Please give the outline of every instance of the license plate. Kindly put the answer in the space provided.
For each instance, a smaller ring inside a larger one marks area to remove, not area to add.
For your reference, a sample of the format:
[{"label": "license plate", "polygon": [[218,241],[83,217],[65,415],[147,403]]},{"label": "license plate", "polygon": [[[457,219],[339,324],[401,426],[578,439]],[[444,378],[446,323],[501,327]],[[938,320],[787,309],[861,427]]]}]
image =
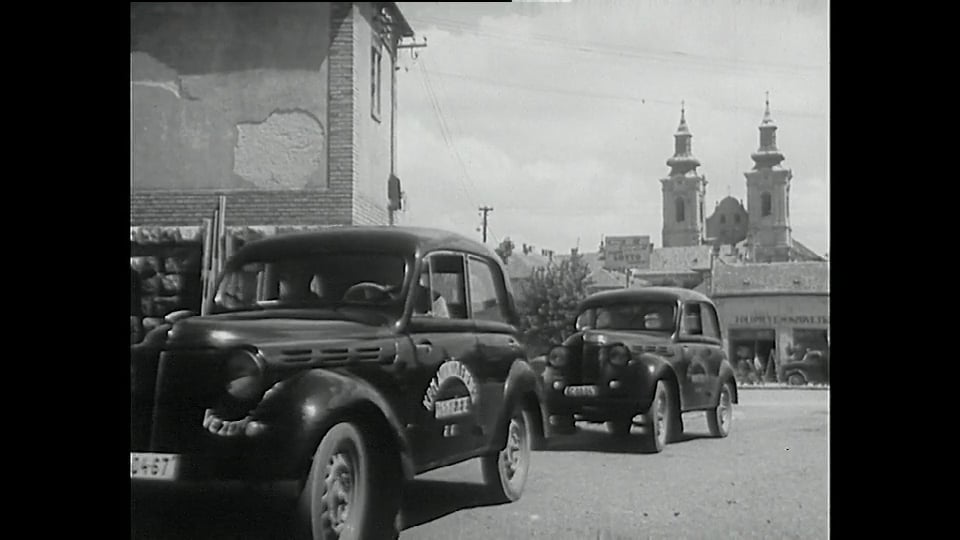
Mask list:
[{"label": "license plate", "polygon": [[135,453],[131,452],[131,478],[167,481],[172,481],[176,479],[179,471],[180,456],[175,454],[141,453]]},{"label": "license plate", "polygon": [[597,387],[593,385],[583,385],[581,386],[569,386],[564,389],[564,395],[571,397],[594,397],[598,395]]}]

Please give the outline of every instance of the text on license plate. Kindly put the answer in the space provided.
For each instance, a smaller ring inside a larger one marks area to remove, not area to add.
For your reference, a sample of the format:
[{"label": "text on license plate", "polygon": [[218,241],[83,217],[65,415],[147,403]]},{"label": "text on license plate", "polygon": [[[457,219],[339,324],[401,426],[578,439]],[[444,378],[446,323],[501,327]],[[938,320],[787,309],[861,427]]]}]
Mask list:
[{"label": "text on license plate", "polygon": [[571,397],[593,397],[598,395],[597,387],[593,385],[583,385],[581,386],[569,386],[564,389],[564,395]]},{"label": "text on license plate", "polygon": [[131,452],[131,478],[171,481],[176,479],[179,471],[180,456],[175,454],[141,453],[135,453]]}]

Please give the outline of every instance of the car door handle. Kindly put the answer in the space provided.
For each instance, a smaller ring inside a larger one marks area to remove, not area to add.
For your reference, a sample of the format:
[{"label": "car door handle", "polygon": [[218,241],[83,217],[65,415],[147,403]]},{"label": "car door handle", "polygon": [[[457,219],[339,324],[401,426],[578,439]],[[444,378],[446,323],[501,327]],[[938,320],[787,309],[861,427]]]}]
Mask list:
[{"label": "car door handle", "polygon": [[422,351],[427,354],[431,353],[432,347],[432,341],[426,339],[416,341],[416,347],[418,351]]}]

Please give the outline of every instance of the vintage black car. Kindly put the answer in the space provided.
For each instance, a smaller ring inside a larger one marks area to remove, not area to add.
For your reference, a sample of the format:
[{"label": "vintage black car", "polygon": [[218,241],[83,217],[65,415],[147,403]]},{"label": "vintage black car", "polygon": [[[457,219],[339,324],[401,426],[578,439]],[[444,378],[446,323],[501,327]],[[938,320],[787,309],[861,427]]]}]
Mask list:
[{"label": "vintage black car", "polygon": [[201,317],[175,314],[131,348],[131,482],[135,489],[162,483],[174,486],[237,479],[249,482],[299,481],[298,532],[307,538],[395,538],[402,481],[429,470],[478,457],[492,499],[509,502],[520,497],[527,478],[531,446],[543,443],[542,380],[532,371],[519,337],[513,294],[497,256],[485,246],[458,235],[430,229],[387,227],[347,227],[278,236],[246,244],[225,266],[210,313]]},{"label": "vintage black car", "polygon": [[574,421],[605,422],[614,435],[629,435],[635,416],[640,415],[644,430],[640,441],[644,451],[660,452],[666,443],[675,441],[683,432],[682,413],[706,410],[709,429],[713,436],[726,437],[731,426],[733,404],[738,402],[734,373],[723,349],[721,332],[715,306],[707,296],[687,289],[663,287],[598,292],[584,300],[579,307],[575,333],[548,353],[543,374],[550,427],[560,433],[574,429]]},{"label": "vintage black car", "polygon": [[798,386],[810,383],[829,384],[829,352],[817,350],[806,351],[801,360],[788,362],[781,366],[781,380],[787,381],[791,385]]}]

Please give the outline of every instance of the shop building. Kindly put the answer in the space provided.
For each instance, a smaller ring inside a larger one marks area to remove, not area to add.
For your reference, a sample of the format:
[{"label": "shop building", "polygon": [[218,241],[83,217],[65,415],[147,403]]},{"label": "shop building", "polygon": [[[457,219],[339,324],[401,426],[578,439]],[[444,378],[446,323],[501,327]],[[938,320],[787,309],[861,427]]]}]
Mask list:
[{"label": "shop building", "polygon": [[761,373],[766,373],[770,359],[775,359],[777,368],[789,359],[801,359],[803,351],[818,350],[829,353],[830,327],[829,284],[829,262],[785,262],[777,263],[732,265],[720,263],[714,266],[709,294],[716,303],[725,340],[725,346],[731,362],[736,366],[742,361],[759,362]]}]

